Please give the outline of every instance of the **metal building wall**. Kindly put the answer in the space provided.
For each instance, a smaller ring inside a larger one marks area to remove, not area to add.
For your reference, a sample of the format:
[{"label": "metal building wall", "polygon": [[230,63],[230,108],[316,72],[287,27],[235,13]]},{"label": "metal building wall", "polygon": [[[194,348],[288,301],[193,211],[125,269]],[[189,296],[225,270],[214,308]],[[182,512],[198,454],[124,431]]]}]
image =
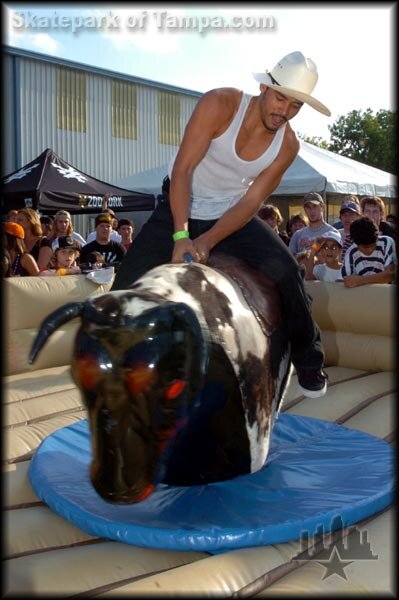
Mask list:
[{"label": "metal building wall", "polygon": [[16,151],[16,131],[17,127],[16,116],[16,98],[15,100],[17,82],[15,76],[15,59],[9,56],[5,56],[2,63],[3,69],[2,78],[2,93],[3,105],[2,126],[2,176],[15,170],[15,164],[17,160]]},{"label": "metal building wall", "polygon": [[[159,83],[159,89],[153,85],[137,84],[137,111],[138,135],[136,140],[112,137],[111,118],[111,79],[118,79],[117,75],[108,76],[87,70],[87,129],[86,133],[57,129],[57,76],[57,62],[38,60],[23,56],[5,56],[5,62],[14,60],[17,67],[18,78],[17,89],[19,109],[20,133],[17,143],[20,163],[5,171],[6,173],[16,169],[32,160],[48,147],[52,149],[65,160],[90,175],[109,182],[114,182],[131,174],[166,163],[177,150],[177,146],[158,144],[158,92],[166,87]],[[179,93],[181,100],[181,134],[200,96],[189,91]],[[8,77],[16,79],[9,68]],[[9,104],[15,107],[15,103],[10,99]],[[69,67],[74,69],[74,64],[70,62]],[[122,77],[125,81],[130,78]]]}]

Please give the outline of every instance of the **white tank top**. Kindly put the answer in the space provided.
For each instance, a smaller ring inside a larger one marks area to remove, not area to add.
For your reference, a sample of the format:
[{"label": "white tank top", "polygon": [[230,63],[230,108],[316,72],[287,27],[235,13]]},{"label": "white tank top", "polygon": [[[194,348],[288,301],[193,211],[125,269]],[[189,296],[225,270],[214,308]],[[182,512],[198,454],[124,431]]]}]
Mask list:
[{"label": "white tank top", "polygon": [[[202,220],[215,220],[219,218],[240,200],[256,177],[275,160],[278,154],[283,140],[286,124],[278,129],[272,142],[263,154],[255,160],[249,161],[241,159],[236,152],[236,139],[252,96],[248,94],[243,94],[238,110],[233,120],[225,132],[212,140],[207,152],[193,172],[190,218]],[[169,178],[172,171],[175,158],[174,156],[169,166]]]}]

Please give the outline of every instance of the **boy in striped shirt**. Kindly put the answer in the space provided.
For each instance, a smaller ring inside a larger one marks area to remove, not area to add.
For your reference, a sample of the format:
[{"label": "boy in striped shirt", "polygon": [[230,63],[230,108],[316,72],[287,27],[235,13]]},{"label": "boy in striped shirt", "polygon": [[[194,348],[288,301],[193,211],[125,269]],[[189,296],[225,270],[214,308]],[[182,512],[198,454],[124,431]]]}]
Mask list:
[{"label": "boy in striped shirt", "polygon": [[387,236],[380,236],[378,228],[374,222],[368,217],[361,217],[353,222],[350,227],[350,234],[354,243],[348,249],[345,254],[343,266],[341,272],[345,287],[351,288],[366,284],[379,283],[391,283],[395,277],[395,265],[396,261],[395,244],[393,239]]}]

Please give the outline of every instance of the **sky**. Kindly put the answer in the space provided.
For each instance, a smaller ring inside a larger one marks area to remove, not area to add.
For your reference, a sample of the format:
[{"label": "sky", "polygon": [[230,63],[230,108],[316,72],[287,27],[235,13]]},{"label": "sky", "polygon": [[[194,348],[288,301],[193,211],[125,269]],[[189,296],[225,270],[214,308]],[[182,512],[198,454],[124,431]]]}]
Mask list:
[{"label": "sky", "polygon": [[396,2],[355,3],[247,3],[243,4],[183,3],[98,3],[4,2],[3,6],[3,44],[147,79],[201,92],[217,87],[235,87],[254,95],[258,94],[259,86],[251,73],[271,70],[283,56],[298,49],[316,63],[320,76],[313,95],[332,110],[330,118],[305,105],[291,123],[299,134],[330,141],[329,127],[341,116],[353,110],[394,110],[394,84],[396,25]]}]

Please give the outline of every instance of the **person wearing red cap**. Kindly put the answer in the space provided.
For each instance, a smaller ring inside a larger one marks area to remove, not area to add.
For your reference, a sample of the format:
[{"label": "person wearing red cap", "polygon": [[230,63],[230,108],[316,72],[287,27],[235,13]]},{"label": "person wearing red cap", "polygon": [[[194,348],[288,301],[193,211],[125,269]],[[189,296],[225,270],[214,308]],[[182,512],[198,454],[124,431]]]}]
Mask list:
[{"label": "person wearing red cap", "polygon": [[6,222],[3,227],[3,250],[8,264],[4,274],[6,277],[21,276],[37,276],[39,273],[39,268],[35,260],[26,250],[24,239],[25,234],[22,226],[15,222]]}]

